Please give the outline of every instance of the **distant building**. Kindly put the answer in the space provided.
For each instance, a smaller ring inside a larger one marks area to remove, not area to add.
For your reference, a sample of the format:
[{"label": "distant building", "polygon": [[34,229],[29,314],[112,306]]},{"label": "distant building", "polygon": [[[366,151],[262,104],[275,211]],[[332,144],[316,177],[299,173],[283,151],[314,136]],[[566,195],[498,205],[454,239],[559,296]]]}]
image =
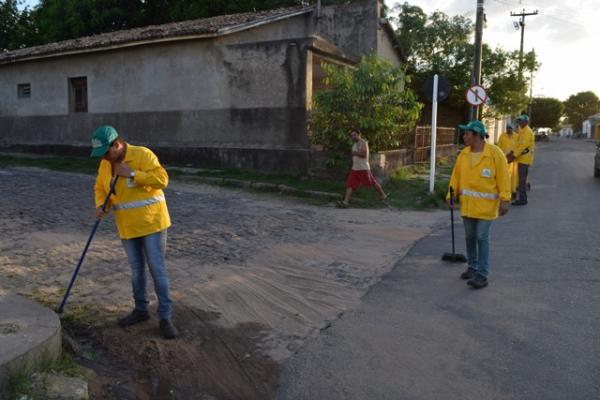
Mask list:
[{"label": "distant building", "polygon": [[320,63],[348,66],[356,65],[362,55],[374,53],[399,67],[404,61],[393,29],[387,20],[380,18],[380,3],[376,0],[366,0],[362,2],[323,7],[319,16],[315,7],[297,7],[216,17],[120,31],[8,52],[0,54],[0,148],[63,154],[88,154],[90,135],[94,128],[102,124],[112,124],[128,141],[152,147],[166,163],[174,161],[214,167],[234,167],[269,171],[303,173],[311,167],[312,153],[307,134],[307,119],[314,93],[323,88],[324,73]]},{"label": "distant building", "polygon": [[583,137],[590,138],[597,140],[600,140],[600,114],[596,114],[589,117],[583,122],[582,127],[582,131],[585,135]]}]

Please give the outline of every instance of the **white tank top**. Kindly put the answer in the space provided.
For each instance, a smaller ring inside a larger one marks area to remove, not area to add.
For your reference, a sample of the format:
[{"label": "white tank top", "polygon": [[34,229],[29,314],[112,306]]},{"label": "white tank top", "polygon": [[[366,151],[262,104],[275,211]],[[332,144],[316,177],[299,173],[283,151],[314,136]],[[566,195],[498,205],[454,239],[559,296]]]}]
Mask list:
[{"label": "white tank top", "polygon": [[368,144],[365,140],[361,139],[355,143],[352,147],[352,152],[359,152],[359,146],[362,144],[366,150],[366,158],[359,157],[353,155],[352,160],[353,161],[352,170],[370,170],[369,159],[369,151]]}]

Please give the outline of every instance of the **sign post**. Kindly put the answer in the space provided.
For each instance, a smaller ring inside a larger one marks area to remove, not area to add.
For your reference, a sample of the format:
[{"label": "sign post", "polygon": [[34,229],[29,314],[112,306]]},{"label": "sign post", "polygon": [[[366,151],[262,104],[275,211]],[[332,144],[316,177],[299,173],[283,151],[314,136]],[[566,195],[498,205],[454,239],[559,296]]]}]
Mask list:
[{"label": "sign post", "polygon": [[436,137],[437,117],[438,95],[438,75],[435,73],[433,81],[432,108],[431,136],[430,168],[429,190],[432,194],[434,191],[435,179],[436,157]]},{"label": "sign post", "polygon": [[443,101],[450,95],[450,88],[449,81],[444,77],[438,76],[437,74],[432,77],[429,77],[426,82],[424,88],[425,97],[432,102],[431,142],[430,159],[430,180],[429,190],[433,194],[435,181],[436,153],[437,112],[438,102]]}]

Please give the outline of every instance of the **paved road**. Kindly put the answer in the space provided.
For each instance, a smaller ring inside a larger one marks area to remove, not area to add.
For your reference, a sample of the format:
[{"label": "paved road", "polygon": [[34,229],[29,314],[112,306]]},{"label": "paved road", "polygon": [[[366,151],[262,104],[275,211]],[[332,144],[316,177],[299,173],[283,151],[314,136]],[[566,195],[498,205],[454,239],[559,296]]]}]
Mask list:
[{"label": "paved road", "polygon": [[[284,366],[278,399],[359,399],[364,400],[387,399],[493,399],[588,400],[600,398],[600,181],[592,177],[594,144],[586,141],[556,139],[538,146],[536,164],[531,173],[530,206],[511,209],[508,215],[493,224],[492,235],[490,287],[479,291],[469,289],[458,276],[465,266],[445,264],[438,259],[448,249],[449,227],[420,241],[403,261],[365,296],[359,309],[345,315],[320,335],[312,340]],[[465,252],[462,228],[457,222],[459,251]]]}]

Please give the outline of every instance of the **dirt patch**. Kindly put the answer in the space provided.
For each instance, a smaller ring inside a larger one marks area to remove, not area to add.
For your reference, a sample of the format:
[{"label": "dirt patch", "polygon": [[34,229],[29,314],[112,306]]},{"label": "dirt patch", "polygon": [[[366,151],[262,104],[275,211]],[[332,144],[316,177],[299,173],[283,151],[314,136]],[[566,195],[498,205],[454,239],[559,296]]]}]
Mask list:
[{"label": "dirt patch", "polygon": [[258,344],[265,336],[264,326],[249,322],[232,328],[223,328],[215,325],[218,314],[185,307],[176,307],[174,321],[180,332],[179,339],[167,341],[161,338],[158,328],[158,321],[154,319],[125,329],[115,326],[102,328],[68,325],[64,328],[79,345],[77,361],[94,372],[89,379],[90,399],[112,399],[127,400],[142,399],[245,399],[250,400],[272,398],[277,376],[278,365],[259,351]]}]

